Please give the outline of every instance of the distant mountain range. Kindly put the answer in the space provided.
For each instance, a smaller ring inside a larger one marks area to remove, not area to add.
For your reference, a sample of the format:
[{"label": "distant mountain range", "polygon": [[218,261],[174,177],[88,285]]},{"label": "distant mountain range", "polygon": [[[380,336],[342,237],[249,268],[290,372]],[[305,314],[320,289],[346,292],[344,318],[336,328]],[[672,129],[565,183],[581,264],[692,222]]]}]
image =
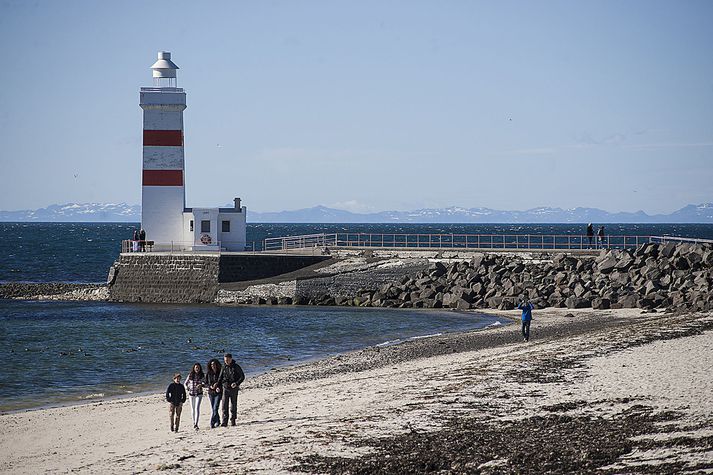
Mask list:
[{"label": "distant mountain range", "polygon": [[[697,205],[689,205],[670,214],[648,215],[642,211],[613,213],[594,208],[577,208],[569,209],[542,207],[521,211],[503,211],[486,208],[471,208],[453,207],[434,209],[429,208],[412,211],[386,211],[374,213],[357,213],[320,206],[296,210],[275,212],[255,212],[248,210],[248,222],[259,223],[273,222],[286,223],[584,223],[588,222],[605,223],[713,223],[713,202]],[[140,222],[140,205],[91,203],[78,204],[70,203],[62,205],[53,205],[36,210],[0,211],[0,221],[39,222]]]},{"label": "distant mountain range", "polygon": [[35,222],[140,222],[141,206],[122,203],[117,204],[111,203],[69,203],[61,205],[54,204],[47,207],[34,210],[0,211],[0,221]]},{"label": "distant mountain range", "polygon": [[504,211],[485,208],[473,208],[451,207],[434,209],[430,208],[411,211],[386,211],[374,213],[362,214],[319,206],[291,211],[257,213],[248,211],[248,222],[312,223],[584,223],[588,222],[607,223],[713,223],[713,202],[699,205],[689,205],[668,215],[648,215],[642,211],[613,213],[594,208],[578,208],[568,209],[544,207],[530,209],[525,211]]}]

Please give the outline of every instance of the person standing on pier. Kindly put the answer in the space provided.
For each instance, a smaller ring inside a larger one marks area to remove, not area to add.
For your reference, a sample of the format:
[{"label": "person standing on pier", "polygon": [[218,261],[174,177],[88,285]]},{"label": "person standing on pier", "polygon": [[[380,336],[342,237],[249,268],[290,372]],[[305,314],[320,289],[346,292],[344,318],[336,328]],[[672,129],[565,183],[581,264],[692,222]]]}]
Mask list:
[{"label": "person standing on pier", "polygon": [[599,244],[601,248],[604,248],[605,234],[605,229],[603,225],[601,226],[600,226],[597,235],[598,233]]},{"label": "person standing on pier", "polygon": [[530,335],[530,326],[532,318],[532,310],[534,309],[534,305],[525,297],[522,301],[517,308],[522,310],[521,320],[522,324],[521,329],[524,342],[528,342]]},{"label": "person standing on pier", "polygon": [[593,225],[594,224],[590,223],[587,225],[586,232],[589,243],[589,247],[591,248],[593,243],[594,233]]},{"label": "person standing on pier", "polygon": [[222,387],[223,393],[222,418],[222,426],[227,428],[228,422],[228,409],[230,404],[230,421],[232,426],[236,426],[237,412],[237,401],[239,388],[240,384],[244,381],[245,377],[243,370],[233,359],[230,353],[224,355],[224,364],[219,377],[219,383]]}]

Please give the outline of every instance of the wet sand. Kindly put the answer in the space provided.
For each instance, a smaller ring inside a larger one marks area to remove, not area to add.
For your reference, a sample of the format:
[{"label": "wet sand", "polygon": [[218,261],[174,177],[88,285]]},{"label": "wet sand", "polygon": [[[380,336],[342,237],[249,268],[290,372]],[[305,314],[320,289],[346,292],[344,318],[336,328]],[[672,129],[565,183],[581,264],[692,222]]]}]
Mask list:
[{"label": "wet sand", "polygon": [[[161,394],[10,414],[0,416],[0,471],[16,473],[73,472],[86,473],[117,473],[165,470],[186,473],[264,472],[395,473],[432,471],[497,473],[513,471],[563,473],[599,470],[615,472],[660,472],[713,469],[713,379],[712,314],[642,314],[638,309],[603,311],[561,309],[536,312],[529,344],[521,341],[518,324],[418,340],[387,347],[375,347],[303,365],[281,369],[247,381],[240,392],[238,426],[209,430],[209,400],[203,399],[200,431],[192,431],[189,405],[184,405],[181,431],[176,435],[168,431],[168,412]],[[514,317],[515,312],[489,312]]]}]

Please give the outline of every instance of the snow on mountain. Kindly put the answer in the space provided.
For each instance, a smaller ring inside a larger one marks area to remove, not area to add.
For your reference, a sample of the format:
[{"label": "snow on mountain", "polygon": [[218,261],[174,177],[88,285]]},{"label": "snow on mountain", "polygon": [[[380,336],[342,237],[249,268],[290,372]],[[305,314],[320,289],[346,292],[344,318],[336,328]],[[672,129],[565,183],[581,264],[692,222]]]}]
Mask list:
[{"label": "snow on mountain", "polygon": [[140,222],[141,209],[139,205],[131,205],[124,203],[68,203],[60,205],[56,204],[35,210],[0,211],[0,221],[44,222]]},{"label": "snow on mountain", "polygon": [[[565,208],[537,207],[522,211],[496,210],[482,207],[468,208],[454,206],[445,208],[426,208],[410,211],[385,211],[373,213],[358,213],[321,206],[295,210],[274,212],[255,212],[248,209],[248,222],[261,223],[277,222],[284,223],[553,223],[713,223],[713,202],[696,205],[688,205],[668,215],[648,215],[642,211],[613,213],[595,208]],[[122,203],[67,203],[34,210],[0,211],[0,221],[69,222],[140,222],[141,206]]]}]

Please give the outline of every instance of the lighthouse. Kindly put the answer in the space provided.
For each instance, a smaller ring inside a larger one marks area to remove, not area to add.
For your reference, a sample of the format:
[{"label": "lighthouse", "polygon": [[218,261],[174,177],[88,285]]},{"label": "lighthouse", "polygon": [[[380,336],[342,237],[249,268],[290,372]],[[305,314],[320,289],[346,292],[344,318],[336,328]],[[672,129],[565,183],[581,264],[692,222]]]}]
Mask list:
[{"label": "lighthouse", "polygon": [[179,67],[173,63],[169,52],[158,52],[158,60],[152,65],[154,87],[140,89],[140,106],[143,110],[143,158],[142,181],[142,226],[146,232],[147,238],[157,243],[169,243],[180,240],[183,232],[183,215],[185,203],[183,124],[183,112],[186,107],[186,95],[183,89],[177,88],[176,72]]},{"label": "lighthouse", "polygon": [[246,209],[239,198],[234,198],[234,207],[218,208],[187,208],[185,201],[185,169],[183,112],[186,108],[186,92],[177,86],[177,71],[179,67],[172,61],[170,52],[160,51],[156,62],[151,66],[154,86],[140,88],[140,106],[143,111],[142,203],[142,227],[146,233],[146,240],[153,241],[155,250],[244,251],[246,243]]}]

